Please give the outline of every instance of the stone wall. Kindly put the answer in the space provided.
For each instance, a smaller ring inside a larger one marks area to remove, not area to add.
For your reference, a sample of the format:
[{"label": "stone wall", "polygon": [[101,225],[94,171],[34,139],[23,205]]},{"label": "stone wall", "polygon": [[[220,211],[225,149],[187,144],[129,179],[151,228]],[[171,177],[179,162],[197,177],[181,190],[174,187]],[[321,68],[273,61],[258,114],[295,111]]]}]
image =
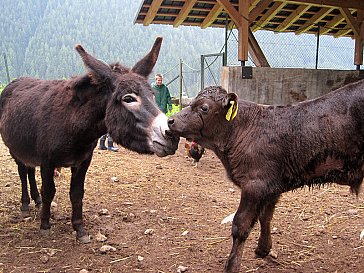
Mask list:
[{"label": "stone wall", "polygon": [[222,71],[221,84],[227,91],[237,93],[239,98],[264,104],[283,105],[290,104],[294,104],[301,101],[318,97],[342,86],[360,79],[360,75],[359,71],[353,70],[337,70],[282,68],[253,67],[253,79],[242,79],[240,66],[235,67],[223,67]]}]

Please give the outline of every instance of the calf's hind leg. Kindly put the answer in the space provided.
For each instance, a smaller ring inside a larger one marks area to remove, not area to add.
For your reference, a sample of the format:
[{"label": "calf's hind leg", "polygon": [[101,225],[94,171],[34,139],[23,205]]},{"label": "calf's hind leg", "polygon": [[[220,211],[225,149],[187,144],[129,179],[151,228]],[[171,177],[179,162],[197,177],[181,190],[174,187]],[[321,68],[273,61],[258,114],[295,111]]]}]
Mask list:
[{"label": "calf's hind leg", "polygon": [[83,225],[82,208],[83,204],[84,188],[84,182],[86,173],[91,161],[92,155],[87,160],[83,162],[80,166],[71,168],[72,175],[71,178],[70,197],[72,205],[72,224],[73,228],[76,232],[76,236],[79,241],[83,243],[90,243],[90,238],[88,234]]},{"label": "calf's hind leg", "polygon": [[271,249],[272,245],[271,232],[271,220],[272,220],[275,207],[276,203],[278,202],[279,196],[272,196],[274,197],[269,197],[265,200],[268,200],[259,218],[261,229],[258,245],[255,251],[257,257],[262,258],[266,257],[269,253]]}]

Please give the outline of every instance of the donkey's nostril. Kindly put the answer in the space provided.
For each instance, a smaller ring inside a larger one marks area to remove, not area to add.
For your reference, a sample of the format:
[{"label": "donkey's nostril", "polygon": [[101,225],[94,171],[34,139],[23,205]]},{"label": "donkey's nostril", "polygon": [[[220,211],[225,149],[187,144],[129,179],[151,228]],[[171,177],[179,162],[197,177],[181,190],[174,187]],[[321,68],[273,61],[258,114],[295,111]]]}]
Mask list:
[{"label": "donkey's nostril", "polygon": [[168,125],[173,125],[174,123],[174,119],[173,118],[169,118],[168,121]]}]

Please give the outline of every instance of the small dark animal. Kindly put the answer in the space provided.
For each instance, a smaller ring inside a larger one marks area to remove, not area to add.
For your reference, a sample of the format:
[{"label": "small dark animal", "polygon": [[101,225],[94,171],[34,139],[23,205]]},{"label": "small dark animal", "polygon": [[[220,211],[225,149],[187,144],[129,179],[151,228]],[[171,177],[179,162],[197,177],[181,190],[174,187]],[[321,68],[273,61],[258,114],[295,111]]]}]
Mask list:
[{"label": "small dark animal", "polygon": [[358,195],[364,176],[364,80],[346,86],[319,98],[290,106],[272,106],[262,105],[238,99],[236,94],[227,92],[221,87],[208,87],[201,91],[189,106],[169,119],[170,134],[184,137],[188,140],[193,140],[207,148],[213,150],[222,162],[230,179],[241,188],[241,197],[240,204],[233,220],[232,229],[233,246],[223,272],[230,273],[238,273],[240,268],[244,244],[255,223],[259,220],[261,229],[258,245],[255,252],[258,257],[265,257],[270,252],[272,245],[270,226],[275,206],[282,193],[306,186],[322,185],[326,183],[336,183],[350,186],[352,192]]},{"label": "small dark animal", "polygon": [[198,163],[205,151],[205,149],[200,145],[193,141],[190,144],[186,142],[185,144],[186,154],[189,158],[193,158],[195,164],[196,167]]},{"label": "small dark animal", "polygon": [[77,237],[82,242],[89,242],[89,237],[83,225],[82,212],[85,176],[91,161],[93,152],[99,138],[108,132],[117,143],[133,151],[150,154],[154,153],[161,157],[174,153],[178,145],[178,139],[166,135],[167,126],[167,118],[158,108],[154,101],[152,89],[147,79],[157,60],[161,44],[163,38],[157,38],[151,51],[130,70],[118,63],[109,65],[95,58],[86,52],[81,45],[75,46],[89,73],[67,80],[43,80],[31,78],[20,78],[10,83],[3,91],[0,98],[0,132],[3,140],[18,164],[22,164],[28,167],[40,166],[42,185],[41,193],[42,197],[41,222],[40,227],[42,232],[50,230],[50,206],[55,195],[54,170],[59,167],[71,167],[70,197],[72,205],[72,216],[71,221]]}]

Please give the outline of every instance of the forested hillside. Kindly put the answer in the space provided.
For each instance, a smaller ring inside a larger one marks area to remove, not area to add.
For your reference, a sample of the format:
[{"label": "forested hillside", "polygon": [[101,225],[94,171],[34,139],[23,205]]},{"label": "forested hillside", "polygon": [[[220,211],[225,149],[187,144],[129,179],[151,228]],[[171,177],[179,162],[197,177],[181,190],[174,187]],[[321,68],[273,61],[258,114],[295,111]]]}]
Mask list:
[{"label": "forested hillside", "polygon": [[[132,24],[137,13],[142,0],[131,1],[127,0],[1,0],[0,17],[0,33],[1,37],[0,52],[6,54],[10,70],[10,79],[25,75],[49,79],[67,77],[84,72],[81,60],[75,51],[74,46],[79,43],[98,58],[102,59],[107,62],[121,61],[125,65],[131,66],[143,56],[149,50],[157,36],[163,36],[164,40],[155,71],[164,73],[177,66],[181,58],[186,65],[184,72],[184,81],[189,87],[183,92],[187,93],[187,89],[192,88],[194,93],[199,89],[200,54],[218,53],[223,48],[225,35],[224,29],[209,28],[203,30],[197,27],[181,27],[176,28],[166,25],[151,25],[147,27]],[[254,34],[269,62],[272,67],[292,67],[315,68],[317,42],[315,35],[276,34],[269,31],[258,31]],[[336,39],[328,36],[321,36],[320,41],[318,68],[343,69],[356,69],[353,63],[354,49],[354,41],[349,38]],[[237,60],[237,35],[236,31],[229,37],[228,48],[228,64],[239,64]],[[1,56],[0,65],[0,82],[7,82],[3,56]],[[178,76],[178,66],[166,78],[167,82]],[[172,90],[174,94],[179,92],[178,80]],[[251,60],[246,64],[254,65]],[[220,67],[215,70],[219,71]]]},{"label": "forested hillside", "polygon": [[[39,0],[24,1],[2,0],[0,18],[1,26],[0,30],[1,40],[0,52],[5,52],[7,56],[11,78],[27,75],[50,79],[70,76],[83,71],[82,63],[74,49],[75,44],[80,43],[97,57],[107,62],[120,61],[127,65],[132,65],[148,51],[157,36],[163,36],[164,40],[156,70],[163,71],[177,64],[180,58],[187,60],[196,59],[202,54],[219,52],[224,43],[224,29],[210,29],[202,30],[198,28],[185,27],[175,28],[171,26],[151,25],[147,27],[132,24],[142,1],[112,0]],[[6,73],[3,64],[3,58],[1,58],[0,81],[6,81]]]}]

